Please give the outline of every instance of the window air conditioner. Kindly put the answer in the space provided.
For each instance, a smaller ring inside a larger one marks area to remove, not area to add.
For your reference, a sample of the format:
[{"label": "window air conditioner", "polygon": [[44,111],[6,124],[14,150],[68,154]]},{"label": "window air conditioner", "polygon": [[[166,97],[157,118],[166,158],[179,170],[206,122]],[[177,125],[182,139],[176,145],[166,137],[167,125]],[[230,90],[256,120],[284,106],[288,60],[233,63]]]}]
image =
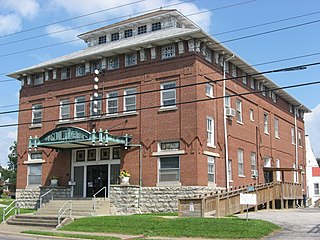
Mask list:
[{"label": "window air conditioner", "polygon": [[258,170],[251,170],[251,175],[254,176],[258,176]]},{"label": "window air conditioner", "polygon": [[227,107],[229,108],[226,108],[226,116],[229,117],[234,117],[235,115],[235,109],[231,108]]}]

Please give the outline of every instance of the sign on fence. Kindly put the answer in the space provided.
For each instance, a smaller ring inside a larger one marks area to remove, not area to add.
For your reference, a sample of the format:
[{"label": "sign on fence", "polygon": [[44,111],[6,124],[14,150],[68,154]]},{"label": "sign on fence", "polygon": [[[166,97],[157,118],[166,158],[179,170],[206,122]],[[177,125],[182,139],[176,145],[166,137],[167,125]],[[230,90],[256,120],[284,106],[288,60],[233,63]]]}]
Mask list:
[{"label": "sign on fence", "polygon": [[257,195],[255,194],[248,194],[240,193],[240,205],[256,205],[257,203]]}]

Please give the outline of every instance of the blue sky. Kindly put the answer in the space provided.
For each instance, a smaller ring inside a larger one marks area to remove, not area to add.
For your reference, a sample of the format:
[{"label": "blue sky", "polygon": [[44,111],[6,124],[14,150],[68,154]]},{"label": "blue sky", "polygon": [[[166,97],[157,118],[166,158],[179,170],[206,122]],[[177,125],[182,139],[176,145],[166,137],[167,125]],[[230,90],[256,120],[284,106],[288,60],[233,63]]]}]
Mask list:
[{"label": "blue sky", "polygon": [[[218,9],[189,17],[219,41],[225,41],[236,38],[304,23],[320,20],[320,0],[252,0],[196,0],[192,1],[172,0],[124,0],[113,1],[101,0],[90,1],[86,0],[0,0],[0,112],[10,110],[17,109],[20,85],[18,81],[7,81],[6,73],[15,71],[86,47],[83,42],[77,41],[31,51],[27,50],[39,47],[76,39],[78,34],[114,22],[107,20],[122,16],[115,21],[119,21],[144,11],[179,3],[183,3],[172,7],[181,10],[183,14],[187,15],[213,9]],[[226,46],[252,65],[277,60],[311,54],[319,54],[309,57],[257,66],[255,67],[261,71],[306,64],[320,61],[320,21],[312,24],[246,39],[225,43]],[[313,113],[306,116],[306,130],[310,137],[315,154],[320,157],[320,124],[316,124],[320,118],[320,85],[307,86],[288,90],[288,92],[304,105],[313,110]],[[283,86],[320,80],[320,66],[314,66],[302,71],[269,74],[268,76],[279,86]],[[16,138],[16,127],[0,128],[0,163],[3,167],[7,162],[8,147]],[[307,14],[307,16],[258,27],[222,34],[224,32],[299,16]],[[17,114],[0,115],[0,125],[17,122]],[[114,10],[105,11],[69,21],[61,22],[61,21],[66,19],[109,8]],[[99,24],[78,28],[77,27],[101,21],[105,21]],[[131,4],[126,7],[116,7],[125,4]],[[239,3],[244,3],[230,7],[222,8]],[[51,34],[57,31],[62,31],[60,34]],[[37,28],[31,31],[24,31],[32,28]],[[54,22],[61,23],[49,25]],[[38,26],[48,25],[44,28]],[[46,36],[33,38],[40,35]],[[26,32],[16,34],[20,31]],[[74,29],[65,31],[70,28]]]}]

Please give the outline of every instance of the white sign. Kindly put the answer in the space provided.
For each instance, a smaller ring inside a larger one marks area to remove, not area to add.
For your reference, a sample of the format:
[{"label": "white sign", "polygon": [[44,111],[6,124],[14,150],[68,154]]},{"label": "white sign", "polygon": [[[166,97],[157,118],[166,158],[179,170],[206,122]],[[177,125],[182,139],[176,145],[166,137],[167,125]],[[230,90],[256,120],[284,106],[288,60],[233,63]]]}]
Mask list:
[{"label": "white sign", "polygon": [[257,205],[257,198],[256,194],[248,194],[240,193],[240,204],[243,205]]}]

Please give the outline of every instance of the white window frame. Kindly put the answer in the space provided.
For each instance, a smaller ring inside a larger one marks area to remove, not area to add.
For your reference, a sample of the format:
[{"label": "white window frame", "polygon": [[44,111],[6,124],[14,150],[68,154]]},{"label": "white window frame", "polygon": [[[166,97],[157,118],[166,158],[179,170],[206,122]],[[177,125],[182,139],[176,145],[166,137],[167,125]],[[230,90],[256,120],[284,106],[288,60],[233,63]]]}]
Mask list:
[{"label": "white window frame", "polygon": [[303,141],[302,138],[302,133],[299,129],[298,134],[298,146],[301,147],[302,147],[303,143],[301,142]]},{"label": "white window frame", "polygon": [[313,185],[314,189],[314,195],[318,196],[319,194],[320,196],[320,183],[314,183],[314,187]]},{"label": "white window frame", "polygon": [[210,98],[214,97],[213,91],[213,87],[210,83],[206,83],[206,96],[210,97]]},{"label": "white window frame", "polygon": [[[256,152],[251,152],[250,156],[251,162],[251,169],[252,171],[256,171],[257,173],[257,175],[254,176],[258,176],[257,162],[257,157]],[[251,176],[253,177],[252,173]]]},{"label": "white window frame", "polygon": [[[132,89],[128,89],[124,90],[124,112],[136,112],[136,89],[134,88],[130,88]],[[130,100],[134,102],[135,103],[128,103]]]},{"label": "white window frame", "polygon": [[295,144],[295,131],[294,127],[291,127],[291,142],[294,146]]},{"label": "white window frame", "polygon": [[137,53],[128,53],[126,54],[125,55],[125,67],[129,67],[132,66],[137,65]]},{"label": "white window frame", "polygon": [[233,177],[232,164],[232,160],[230,159],[228,159],[228,168],[229,182],[232,182],[233,181]]},{"label": "white window frame", "polygon": [[111,33],[110,38],[110,40],[111,42],[120,40],[120,36],[119,32],[113,32],[115,33]]},{"label": "white window frame", "polygon": [[[28,167],[27,182],[27,186],[30,187],[41,186],[42,184],[42,164],[40,163],[34,163],[32,164],[28,164],[28,165],[27,169]],[[33,167],[40,167],[39,172],[41,172],[41,174],[32,174],[31,176],[31,168],[35,168]],[[30,177],[38,177],[40,181],[35,183],[30,183]]]},{"label": "white window frame", "polygon": [[[276,180],[280,182],[281,180],[281,172],[280,171],[276,171]],[[276,168],[280,168],[280,159],[276,159]]]},{"label": "white window frame", "polygon": [[[176,82],[166,82],[161,84],[161,109],[171,108],[175,108],[176,106]],[[164,96],[166,94],[171,92],[174,93],[174,98],[171,98],[165,99]],[[173,101],[174,99],[174,104],[166,104],[167,101]],[[169,85],[173,85],[169,87],[171,89],[166,89],[166,85],[167,86]]]},{"label": "white window frame", "polygon": [[[36,104],[32,105],[32,126],[37,126],[42,125],[42,104]],[[35,116],[38,114],[40,114],[40,116],[38,117]],[[39,123],[38,120],[36,123],[36,119],[40,119]]]},{"label": "white window frame", "polygon": [[208,48],[206,48],[205,51],[205,57],[206,61],[207,61],[211,63],[212,63],[212,50]]},{"label": "white window frame", "polygon": [[231,73],[232,77],[237,77],[237,67],[233,64],[231,64]]},{"label": "white window frame", "polygon": [[71,116],[70,111],[70,100],[68,99],[63,99],[61,100],[60,101],[60,106],[59,121],[69,121]]},{"label": "white window frame", "polygon": [[71,71],[70,67],[64,67],[66,68],[61,68],[60,72],[61,80],[63,80],[70,79],[71,77]]},{"label": "white window frame", "polygon": [[242,100],[238,99],[236,99],[236,118],[238,123],[243,123],[242,108]]},{"label": "white window frame", "polygon": [[175,56],[175,45],[173,44],[169,45],[163,46],[161,48],[161,58],[164,59],[174,58]]},{"label": "white window frame", "polygon": [[247,85],[247,76],[243,76],[242,79],[242,83],[245,85]]},{"label": "white window frame", "polygon": [[39,85],[43,84],[44,80],[44,74],[42,73],[38,73],[34,75],[34,85]]},{"label": "white window frame", "polygon": [[102,44],[106,43],[106,39],[107,39],[106,35],[102,35],[104,36],[99,36],[98,39],[98,44]]},{"label": "white window frame", "polygon": [[[86,100],[85,96],[79,96],[75,98],[74,116],[75,119],[84,119],[86,116]],[[78,111],[79,106],[80,107],[83,106],[83,111]],[[80,113],[83,113],[83,117],[79,117]],[[83,99],[85,100],[82,100]]]},{"label": "white window frame", "polygon": [[119,110],[118,108],[119,103],[118,98],[118,91],[111,91],[113,92],[108,92],[107,95],[107,113],[109,115],[114,115],[118,114]]},{"label": "white window frame", "polygon": [[276,138],[280,139],[278,138],[280,138],[279,133],[279,119],[278,118],[274,118],[274,129],[275,133],[274,133]]},{"label": "white window frame", "polygon": [[238,160],[238,176],[243,177],[244,175],[244,150],[240,148],[239,147],[237,152]]},{"label": "white window frame", "polygon": [[256,79],[252,78],[250,80],[250,88],[254,90],[255,88],[255,80]]},{"label": "white window frame", "polygon": [[108,57],[108,70],[120,69],[119,68],[119,56],[111,56],[113,57]]},{"label": "white window frame", "polygon": [[207,146],[211,147],[215,147],[215,125],[214,118],[207,116],[206,120],[207,130]]},{"label": "white window frame", "polygon": [[133,29],[128,29],[124,30],[124,38],[128,38],[133,36]]},{"label": "white window frame", "polygon": [[264,132],[265,134],[269,134],[269,114],[266,112],[264,112],[264,123],[263,121],[264,128]]},{"label": "white window frame", "polygon": [[215,162],[215,157],[211,156],[209,156],[207,157],[208,167],[208,183],[216,183],[216,175],[215,171],[216,173]]},{"label": "white window frame", "polygon": [[253,123],[254,121],[254,110],[252,109],[250,109],[250,113],[249,113],[250,115],[250,119]]},{"label": "white window frame", "polygon": [[137,34],[139,35],[147,33],[147,25],[140,25],[142,26],[138,26],[137,30]]},{"label": "white window frame", "polygon": [[161,30],[162,27],[161,24],[162,26],[161,22],[154,22],[156,23],[152,23],[151,26],[151,31],[156,31]]},{"label": "white window frame", "polygon": [[227,108],[231,108],[231,98],[229,94],[227,92],[225,95],[225,107]]},{"label": "white window frame", "polygon": [[[161,184],[179,184],[180,182],[180,157],[175,155],[171,156],[162,156],[158,158],[158,183]],[[178,168],[161,168],[161,160],[167,158],[177,158],[178,160]],[[161,175],[165,173],[162,172],[169,172],[172,171],[176,171],[177,176],[178,174],[178,179],[173,181],[161,181]]]},{"label": "white window frame", "polygon": [[80,77],[85,75],[85,64],[80,64],[76,65],[76,77]]}]

